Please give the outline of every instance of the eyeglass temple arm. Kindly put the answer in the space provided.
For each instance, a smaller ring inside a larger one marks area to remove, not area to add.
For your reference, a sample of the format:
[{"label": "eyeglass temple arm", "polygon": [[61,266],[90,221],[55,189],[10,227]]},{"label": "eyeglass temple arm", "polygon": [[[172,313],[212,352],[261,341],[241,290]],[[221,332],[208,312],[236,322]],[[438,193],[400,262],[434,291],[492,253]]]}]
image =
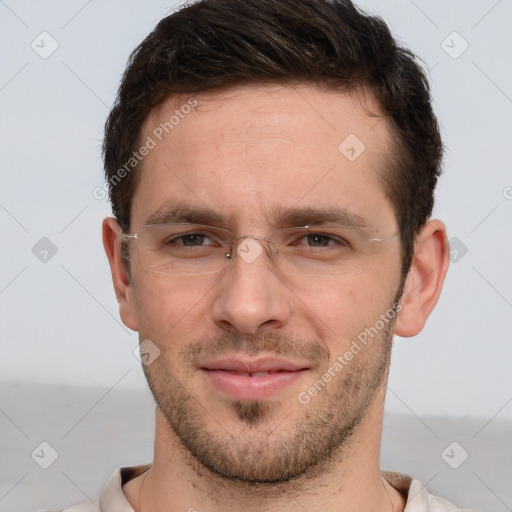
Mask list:
[{"label": "eyeglass temple arm", "polygon": [[137,234],[129,234],[122,232],[120,234],[121,241],[125,240],[126,239],[136,239],[138,238]]},{"label": "eyeglass temple arm", "polygon": [[398,232],[391,235],[389,235],[385,237],[377,238],[373,238],[369,240],[371,241],[378,241],[376,242],[386,241],[396,237],[400,235],[399,234]]}]

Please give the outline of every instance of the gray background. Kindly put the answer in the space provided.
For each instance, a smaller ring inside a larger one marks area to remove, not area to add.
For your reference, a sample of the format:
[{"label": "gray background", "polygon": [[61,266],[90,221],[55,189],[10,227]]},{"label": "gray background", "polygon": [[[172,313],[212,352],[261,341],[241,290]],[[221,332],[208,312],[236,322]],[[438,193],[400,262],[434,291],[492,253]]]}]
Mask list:
[{"label": "gray background", "polygon": [[[0,173],[0,219],[3,245],[0,276],[0,309],[2,316],[0,418],[1,434],[0,510],[25,510],[62,506],[97,493],[108,474],[119,464],[145,462],[151,457],[152,406],[138,361],[133,354],[138,337],[120,322],[108,267],[101,243],[100,222],[111,210],[101,191],[103,180],[100,150],[103,126],[129,53],[172,7],[174,2],[0,0]],[[430,74],[435,105],[446,146],[445,173],[439,185],[435,216],[446,221],[455,250],[442,297],[425,330],[414,339],[396,339],[389,385],[383,464],[397,470],[411,470],[438,493],[458,499],[458,504],[501,511],[512,510],[512,371],[512,275],[510,260],[512,245],[512,176],[510,159],[512,99],[512,0],[449,1],[403,0],[381,2],[366,0],[357,4],[384,17],[399,40],[421,56]],[[42,440],[56,448],[60,458],[47,470],[40,469],[29,456]],[[457,441],[454,457],[470,456],[457,470],[447,466],[441,454],[450,442]],[[135,425],[128,426],[138,403]],[[108,435],[101,445],[97,433]],[[142,435],[147,445],[136,446]]]}]

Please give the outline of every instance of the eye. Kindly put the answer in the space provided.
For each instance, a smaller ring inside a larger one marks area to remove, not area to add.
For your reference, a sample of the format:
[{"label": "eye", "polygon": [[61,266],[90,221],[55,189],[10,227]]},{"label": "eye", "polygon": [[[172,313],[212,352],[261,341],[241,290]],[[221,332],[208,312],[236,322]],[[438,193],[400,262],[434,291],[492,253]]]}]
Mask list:
[{"label": "eye", "polygon": [[344,240],[338,237],[337,237],[323,233],[311,233],[304,235],[299,239],[299,244],[314,248],[318,248],[330,246],[348,246],[348,243]]},{"label": "eye", "polygon": [[165,242],[165,245],[179,245],[187,247],[198,247],[210,245],[214,245],[215,242],[207,235],[200,233],[188,233],[183,235],[182,235],[169,239]]}]

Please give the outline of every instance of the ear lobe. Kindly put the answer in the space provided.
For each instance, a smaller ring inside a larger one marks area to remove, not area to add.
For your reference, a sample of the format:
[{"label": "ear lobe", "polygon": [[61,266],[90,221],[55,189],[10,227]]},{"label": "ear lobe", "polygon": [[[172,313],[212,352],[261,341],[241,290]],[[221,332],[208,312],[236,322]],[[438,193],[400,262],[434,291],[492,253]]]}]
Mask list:
[{"label": "ear lobe", "polygon": [[427,319],[434,308],[440,295],[449,263],[449,247],[445,226],[440,220],[432,220],[427,222],[418,235],[415,244],[415,251],[411,267],[407,276],[401,301],[402,307],[397,317],[394,330],[395,334],[402,337],[409,337],[417,335],[423,329]]},{"label": "ear lobe", "polygon": [[114,218],[109,217],[104,219],[102,226],[102,236],[104,248],[111,267],[112,278],[115,292],[119,304],[121,319],[126,326],[135,331],[138,331],[138,318],[133,287],[129,276],[126,271],[125,265],[122,259],[120,237],[122,229]]}]

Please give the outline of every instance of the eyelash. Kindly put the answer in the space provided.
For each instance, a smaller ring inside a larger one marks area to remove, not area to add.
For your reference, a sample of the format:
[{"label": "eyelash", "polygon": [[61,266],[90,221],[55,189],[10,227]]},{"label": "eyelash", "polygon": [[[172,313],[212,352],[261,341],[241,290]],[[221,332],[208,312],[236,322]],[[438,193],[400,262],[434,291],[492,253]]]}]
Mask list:
[{"label": "eyelash", "polygon": [[[293,243],[299,242],[307,237],[320,237],[327,238],[328,242],[327,246],[318,246],[321,247],[329,247],[342,245],[347,246],[350,244],[345,240],[335,236],[327,233],[317,232],[309,232],[307,233],[302,233]],[[193,232],[191,233],[186,233],[173,238],[165,242],[165,245],[174,244],[179,245],[185,247],[203,247],[203,244],[190,246],[183,243],[185,238],[189,237],[200,236],[214,240],[208,235],[203,233],[197,232]],[[182,243],[177,243],[180,239]],[[319,248],[312,246],[308,246],[314,248]],[[307,246],[307,244],[301,244]]]}]

